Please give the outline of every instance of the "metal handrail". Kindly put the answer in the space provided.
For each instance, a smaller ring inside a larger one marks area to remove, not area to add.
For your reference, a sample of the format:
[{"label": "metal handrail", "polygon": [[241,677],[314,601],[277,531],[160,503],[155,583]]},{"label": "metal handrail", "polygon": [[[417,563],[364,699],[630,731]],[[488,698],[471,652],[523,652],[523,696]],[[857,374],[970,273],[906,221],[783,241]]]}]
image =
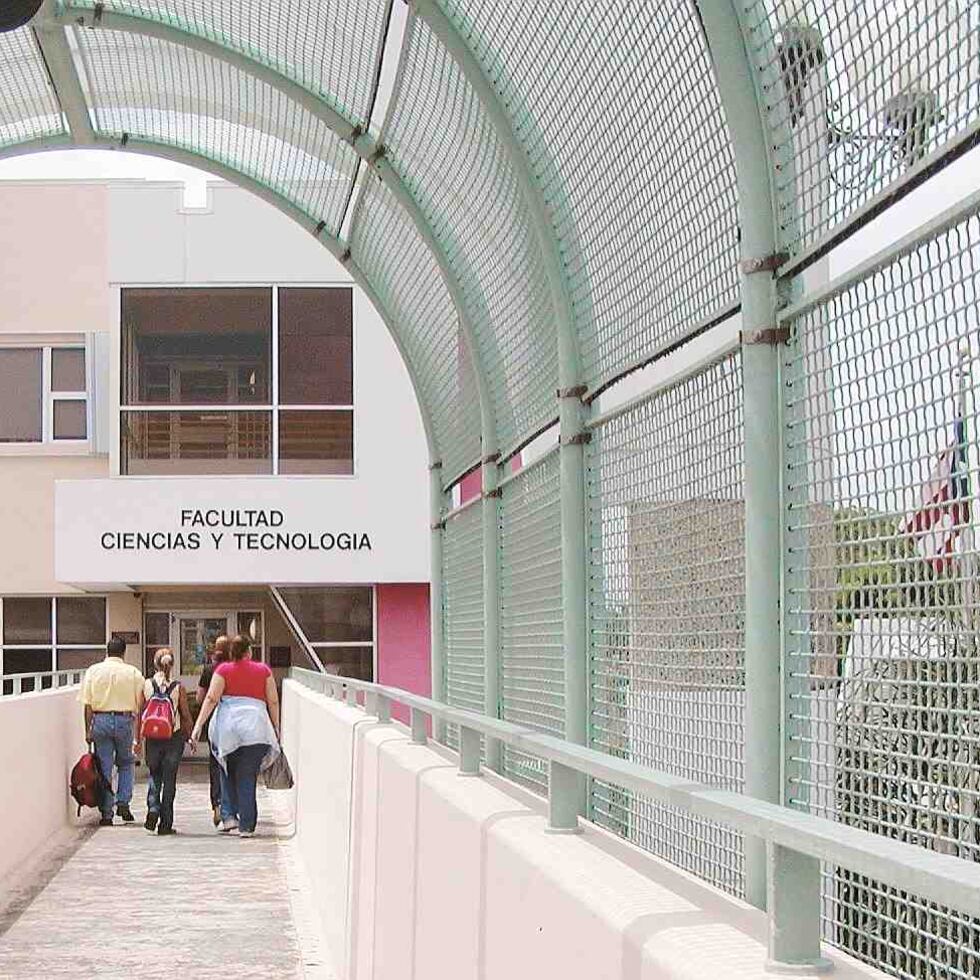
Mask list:
[{"label": "metal handrail", "polygon": [[830,966],[820,955],[820,861],[825,861],[934,902],[980,918],[980,868],[971,862],[727,790],[721,790],[509,723],[388,686],[293,667],[289,676],[305,686],[358,706],[357,692],[365,694],[365,709],[382,723],[390,722],[392,702],[411,708],[412,739],[425,744],[427,718],[460,726],[460,773],[468,775],[480,774],[480,735],[549,762],[549,830],[570,833],[580,830],[576,791],[583,776],[607,781],[687,812],[721,822],[767,841],[767,863],[770,966]]},{"label": "metal handrail", "polygon": [[[0,687],[0,696],[13,696],[72,686],[80,684],[85,671],[80,669],[3,675]],[[25,686],[30,680],[31,684],[30,689],[24,690]]]}]

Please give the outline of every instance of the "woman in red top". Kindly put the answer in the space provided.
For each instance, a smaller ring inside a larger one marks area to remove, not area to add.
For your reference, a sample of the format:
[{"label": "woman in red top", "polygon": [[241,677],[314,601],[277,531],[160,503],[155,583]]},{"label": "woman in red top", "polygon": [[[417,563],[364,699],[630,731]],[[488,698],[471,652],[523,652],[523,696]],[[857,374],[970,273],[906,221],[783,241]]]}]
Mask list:
[{"label": "woman in red top", "polygon": [[[238,635],[230,642],[230,660],[216,666],[212,680],[191,736],[192,741],[197,741],[204,725],[223,697],[238,699],[239,716],[245,708],[244,735],[237,730],[231,734],[237,747],[219,760],[221,767],[221,821],[218,829],[225,834],[237,828],[241,837],[253,836],[257,819],[256,782],[263,761],[277,745],[269,744],[274,740],[278,743],[280,727],[279,699],[274,679],[269,666],[251,660],[250,642],[246,636]],[[225,707],[212,725],[212,751],[217,744],[215,729]],[[248,724],[251,716],[255,725]],[[270,737],[260,735],[264,730]],[[269,720],[273,731],[269,733]],[[248,705],[254,702],[254,710]]]}]

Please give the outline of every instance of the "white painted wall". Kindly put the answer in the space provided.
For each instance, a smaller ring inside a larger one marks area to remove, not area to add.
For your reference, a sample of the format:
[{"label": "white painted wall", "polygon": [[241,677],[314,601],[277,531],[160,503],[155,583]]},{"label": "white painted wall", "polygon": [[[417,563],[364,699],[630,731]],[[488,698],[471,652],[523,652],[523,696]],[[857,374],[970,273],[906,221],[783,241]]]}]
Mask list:
[{"label": "white painted wall", "polygon": [[3,775],[4,799],[0,812],[0,882],[10,883],[12,870],[42,851],[47,840],[74,822],[75,806],[67,791],[71,769],[85,748],[82,707],[77,703],[78,687],[0,698],[0,771]]},{"label": "white painted wall", "polygon": [[[406,980],[423,977],[474,980],[557,977],[567,980],[648,980],[655,978],[766,978],[765,915],[648,856],[590,824],[579,836],[547,835],[543,801],[494,776],[462,778],[450,753],[411,743],[403,725],[379,725],[362,713],[286,680],[284,687],[284,742],[297,774],[296,807],[297,838],[315,889],[318,908],[341,980]],[[838,978],[883,977],[843,956],[833,956]]]}]

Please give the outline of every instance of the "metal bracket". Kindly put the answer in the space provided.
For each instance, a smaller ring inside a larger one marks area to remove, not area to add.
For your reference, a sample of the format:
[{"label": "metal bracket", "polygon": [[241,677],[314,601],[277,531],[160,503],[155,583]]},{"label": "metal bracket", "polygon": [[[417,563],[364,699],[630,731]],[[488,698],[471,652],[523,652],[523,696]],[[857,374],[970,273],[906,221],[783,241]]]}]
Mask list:
[{"label": "metal bracket", "polygon": [[502,495],[502,491],[500,487],[496,487],[488,491],[484,491],[482,495],[482,499],[486,500],[496,498],[500,498]]},{"label": "metal bracket", "polygon": [[494,463],[499,461],[501,457],[501,453],[499,451],[483,457],[481,461],[482,464],[487,464]]},{"label": "metal bracket", "polygon": [[341,263],[345,265],[350,261],[351,257],[351,250],[347,247],[341,255],[340,258]]},{"label": "metal bracket", "polygon": [[440,469],[444,466],[441,460],[431,462],[428,468],[430,472]]},{"label": "metal bracket", "polygon": [[561,436],[559,441],[560,445],[582,445],[589,444],[592,440],[592,436],[591,432],[582,432],[569,436]]},{"label": "metal bracket", "polygon": [[92,26],[94,27],[100,24],[105,9],[105,5],[103,2],[99,2],[94,5],[93,12]]},{"label": "metal bracket", "polygon": [[742,259],[739,264],[742,274],[749,275],[761,272],[774,272],[790,258],[789,252],[781,251],[767,256]]},{"label": "metal bracket", "polygon": [[445,519],[437,522],[430,524],[430,530],[435,531],[441,530],[445,529],[446,524]]},{"label": "metal bracket", "polygon": [[314,231],[314,234],[317,238],[321,234],[326,227],[326,223],[324,219],[318,222]]},{"label": "metal bracket", "polygon": [[127,131],[121,134],[120,144],[123,148],[129,143],[130,135]]},{"label": "metal bracket", "polygon": [[588,387],[585,383],[571,387],[562,389],[562,388],[557,389],[556,394],[559,399],[568,398],[580,398],[588,392]]},{"label": "metal bracket", "polygon": [[347,141],[353,146],[364,133],[363,128],[359,123],[353,127]]},{"label": "metal bracket", "polygon": [[765,345],[776,346],[787,342],[790,338],[790,328],[782,327],[780,328],[771,328],[754,331],[740,331],[740,342],[744,345]]},{"label": "metal bracket", "polygon": [[386,157],[387,153],[387,147],[383,144],[379,144],[371,154],[368,160],[370,166],[376,166],[379,160]]}]

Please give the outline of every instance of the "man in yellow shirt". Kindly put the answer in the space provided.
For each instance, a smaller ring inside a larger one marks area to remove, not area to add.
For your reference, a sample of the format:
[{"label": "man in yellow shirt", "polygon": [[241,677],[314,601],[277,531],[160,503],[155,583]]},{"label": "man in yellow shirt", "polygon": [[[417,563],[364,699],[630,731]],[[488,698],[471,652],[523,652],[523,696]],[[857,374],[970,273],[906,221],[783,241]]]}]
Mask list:
[{"label": "man in yellow shirt", "polygon": [[[107,656],[103,661],[89,667],[85,674],[80,697],[84,709],[87,741],[95,743],[95,751],[109,785],[101,807],[101,826],[112,826],[114,809],[126,823],[134,820],[130,807],[133,790],[137,725],[144,701],[144,677],[138,669],[124,662],[126,644],[114,636],[107,645]],[[111,790],[113,765],[118,769],[118,783],[116,793]]]}]

